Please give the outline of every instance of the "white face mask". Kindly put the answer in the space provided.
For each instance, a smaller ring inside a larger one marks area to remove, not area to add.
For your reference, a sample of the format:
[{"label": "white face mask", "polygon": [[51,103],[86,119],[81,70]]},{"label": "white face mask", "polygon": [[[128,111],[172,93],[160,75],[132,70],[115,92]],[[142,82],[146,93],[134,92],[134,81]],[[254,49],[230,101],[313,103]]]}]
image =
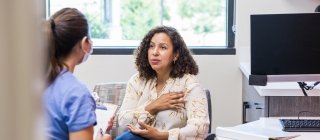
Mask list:
[{"label": "white face mask", "polygon": [[86,61],[88,59],[89,55],[91,55],[93,52],[93,48],[92,45],[89,53],[86,52],[81,62],[82,63]]}]

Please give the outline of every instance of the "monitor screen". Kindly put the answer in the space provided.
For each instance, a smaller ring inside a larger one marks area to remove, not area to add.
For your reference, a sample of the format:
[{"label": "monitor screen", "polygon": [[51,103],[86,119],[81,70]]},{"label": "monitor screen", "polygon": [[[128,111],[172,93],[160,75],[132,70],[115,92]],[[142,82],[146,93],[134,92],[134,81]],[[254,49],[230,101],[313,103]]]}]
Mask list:
[{"label": "monitor screen", "polygon": [[320,13],[301,13],[297,14],[275,14],[255,15],[251,15],[251,75],[290,75],[313,74],[320,74]]}]

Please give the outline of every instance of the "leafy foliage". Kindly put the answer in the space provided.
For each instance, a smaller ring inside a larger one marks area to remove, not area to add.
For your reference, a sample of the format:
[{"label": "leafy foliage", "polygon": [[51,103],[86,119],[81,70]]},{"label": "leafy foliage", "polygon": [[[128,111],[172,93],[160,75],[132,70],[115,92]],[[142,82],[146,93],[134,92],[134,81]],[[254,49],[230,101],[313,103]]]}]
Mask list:
[{"label": "leafy foliage", "polygon": [[91,38],[109,38],[108,25],[101,20],[93,14],[89,14],[89,12],[84,12],[84,14],[87,18],[89,23],[89,27],[91,36]]},{"label": "leafy foliage", "polygon": [[123,39],[136,40],[141,40],[146,33],[152,28],[160,24],[160,9],[159,4],[156,4],[155,1],[151,0],[123,0],[121,1],[122,5],[122,10],[120,22],[122,29],[122,31]]},{"label": "leafy foliage", "polygon": [[[120,25],[121,23],[123,39],[134,40],[141,40],[147,31],[156,26],[161,24],[160,1],[158,0],[122,0],[121,3],[122,11]],[[182,21],[187,23],[185,28],[189,30],[191,29],[194,33],[204,36],[209,33],[223,30],[223,25],[217,27],[214,23],[215,23],[216,17],[221,17],[223,5],[224,0],[176,0],[177,6],[177,12],[178,16],[182,19]],[[172,20],[169,13],[176,12],[174,11],[170,11],[169,7],[173,6],[163,5],[162,18],[167,21]],[[163,4],[170,4],[170,0],[168,0]]]},{"label": "leafy foliage", "polygon": [[220,29],[215,29],[214,22],[215,22],[215,18],[221,16],[222,12],[222,0],[181,0],[179,6],[179,12],[178,12],[181,17],[181,18],[186,19],[187,22],[190,22],[193,29],[195,33],[200,34],[206,34]]}]

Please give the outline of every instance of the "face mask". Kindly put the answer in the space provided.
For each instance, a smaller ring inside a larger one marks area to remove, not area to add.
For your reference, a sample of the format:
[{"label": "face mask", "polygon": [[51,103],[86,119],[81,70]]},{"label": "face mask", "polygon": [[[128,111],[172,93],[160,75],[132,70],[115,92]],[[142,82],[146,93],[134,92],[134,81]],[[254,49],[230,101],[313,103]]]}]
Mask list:
[{"label": "face mask", "polygon": [[88,59],[89,55],[91,55],[93,51],[93,48],[92,45],[89,53],[86,52],[81,62],[82,63],[86,61]]}]

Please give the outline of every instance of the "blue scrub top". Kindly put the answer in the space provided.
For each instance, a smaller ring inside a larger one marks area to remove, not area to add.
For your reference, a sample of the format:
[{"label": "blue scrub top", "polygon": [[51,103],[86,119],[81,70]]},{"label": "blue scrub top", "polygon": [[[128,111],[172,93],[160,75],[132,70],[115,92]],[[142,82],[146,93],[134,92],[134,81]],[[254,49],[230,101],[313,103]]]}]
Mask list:
[{"label": "blue scrub top", "polygon": [[46,112],[48,122],[47,133],[49,140],[69,140],[69,132],[75,132],[86,128],[90,126],[96,125],[95,102],[87,87],[83,84],[70,72],[64,69],[59,75],[53,83],[46,89],[44,97],[45,110]]}]

